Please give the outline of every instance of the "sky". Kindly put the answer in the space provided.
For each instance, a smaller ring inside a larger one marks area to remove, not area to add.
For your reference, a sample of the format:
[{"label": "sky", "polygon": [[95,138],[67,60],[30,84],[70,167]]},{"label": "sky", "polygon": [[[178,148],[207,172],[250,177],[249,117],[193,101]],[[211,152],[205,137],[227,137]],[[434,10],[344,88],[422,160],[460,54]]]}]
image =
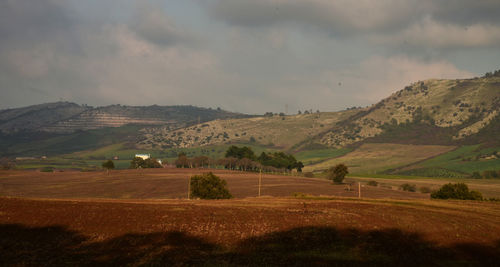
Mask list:
[{"label": "sky", "polygon": [[293,114],[300,110],[338,111],[348,107],[371,105],[414,82],[431,78],[450,79],[475,77],[500,68],[500,0],[358,0],[150,0],[0,0],[0,109],[4,109],[63,100],[93,106],[116,104],[131,105],[192,105],[253,114],[269,112],[287,112]]}]

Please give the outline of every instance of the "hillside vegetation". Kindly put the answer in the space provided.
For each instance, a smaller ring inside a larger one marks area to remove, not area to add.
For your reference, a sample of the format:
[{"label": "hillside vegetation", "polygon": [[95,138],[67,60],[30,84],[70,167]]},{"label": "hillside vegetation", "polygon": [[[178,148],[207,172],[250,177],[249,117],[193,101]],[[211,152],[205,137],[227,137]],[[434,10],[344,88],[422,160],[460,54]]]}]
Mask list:
[{"label": "hillside vegetation", "polygon": [[[456,145],[473,142],[480,143],[487,142],[500,143],[500,139],[492,134],[498,127],[500,104],[500,77],[489,76],[480,78],[456,80],[439,80],[433,79],[414,83],[397,92],[370,107],[338,112],[306,114],[291,116],[269,116],[240,119],[218,120],[174,130],[165,127],[144,132],[144,138],[138,145],[142,148],[194,147],[228,143],[256,143],[296,151],[330,147],[341,148],[361,142],[446,145]],[[483,129],[491,133],[485,136],[480,133]]]},{"label": "hillside vegetation", "polygon": [[292,116],[277,116],[279,115],[239,119],[217,120],[195,125],[185,128],[175,130],[171,130],[167,127],[145,131],[143,140],[137,145],[142,148],[153,148],[157,147],[165,149],[175,147],[181,148],[203,146],[232,143],[251,143],[264,145],[286,149],[290,149],[295,145],[311,139],[320,132],[326,131],[335,125],[339,122],[348,118],[357,112],[356,110],[338,112],[328,112],[296,115]]}]

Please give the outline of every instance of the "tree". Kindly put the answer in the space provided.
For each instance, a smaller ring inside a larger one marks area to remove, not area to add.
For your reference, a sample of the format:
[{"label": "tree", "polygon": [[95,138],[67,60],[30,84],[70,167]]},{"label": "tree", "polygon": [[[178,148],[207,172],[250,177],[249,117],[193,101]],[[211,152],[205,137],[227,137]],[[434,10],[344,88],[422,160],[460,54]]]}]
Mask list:
[{"label": "tree", "polygon": [[483,198],[481,193],[477,191],[469,190],[468,186],[464,183],[459,183],[453,184],[449,183],[444,185],[437,191],[431,193],[431,198],[438,199],[450,199],[473,200],[482,200]]},{"label": "tree", "polygon": [[163,166],[154,158],[149,158],[145,159],[145,160],[139,157],[135,157],[131,162],[129,167],[130,169],[145,168],[162,168]]},{"label": "tree", "polygon": [[335,166],[328,169],[327,174],[328,179],[332,180],[335,183],[342,183],[345,177],[349,172],[348,173],[348,168],[346,165],[342,164],[339,164]]},{"label": "tree", "polygon": [[296,165],[297,172],[302,172],[302,168],[304,167],[303,163],[300,161],[298,161]]},{"label": "tree", "polygon": [[229,192],[226,181],[213,174],[212,172],[211,172],[200,175],[195,175],[191,177],[190,188],[190,195],[196,198],[207,199],[228,199],[233,197]]},{"label": "tree", "polygon": [[102,163],[102,167],[107,170],[108,174],[110,172],[108,171],[115,168],[114,162],[112,160],[108,160]]},{"label": "tree", "polygon": [[132,169],[136,169],[141,167],[141,169],[144,164],[144,160],[143,159],[139,157],[135,157],[131,162],[129,168]]},{"label": "tree", "polygon": [[254,160],[256,157],[252,149],[246,146],[242,147],[241,148],[233,145],[230,147],[229,147],[225,154],[225,156],[226,158],[231,157],[237,158],[238,159],[247,158],[251,160]]},{"label": "tree", "polygon": [[185,154],[186,153],[181,153],[178,155],[178,159],[175,162],[176,167],[179,168],[188,168],[190,167],[189,162],[189,160]]}]

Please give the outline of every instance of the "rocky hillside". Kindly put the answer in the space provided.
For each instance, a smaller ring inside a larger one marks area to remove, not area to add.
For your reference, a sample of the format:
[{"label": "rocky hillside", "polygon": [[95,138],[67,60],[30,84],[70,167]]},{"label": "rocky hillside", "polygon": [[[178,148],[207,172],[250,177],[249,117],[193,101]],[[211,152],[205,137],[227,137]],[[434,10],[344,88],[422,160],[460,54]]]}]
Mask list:
[{"label": "rocky hillside", "polygon": [[[139,146],[145,148],[191,147],[230,143],[253,143],[278,147],[291,150],[301,150],[313,147],[343,147],[364,141],[396,143],[441,144],[458,143],[477,136],[481,136],[481,132],[492,127],[499,120],[500,104],[500,72],[495,74],[479,78],[455,80],[429,80],[416,82],[367,108],[328,113],[319,113],[290,116],[277,116],[213,121],[175,130],[164,128],[145,131]],[[482,135],[489,139],[499,139],[497,134]]]},{"label": "rocky hillside", "polygon": [[[461,141],[479,132],[497,118],[500,110],[500,77],[479,78],[460,80],[431,80],[416,82],[395,93],[366,110],[361,111],[356,117],[351,120],[340,123],[324,134],[318,136],[319,142],[331,147],[340,147],[370,138],[386,134],[390,131],[400,131],[408,126],[423,125],[431,129],[435,129],[436,133],[446,131],[450,140]],[[490,138],[499,138],[494,136]]]},{"label": "rocky hillside", "polygon": [[320,132],[326,131],[334,126],[339,122],[344,120],[357,113],[354,109],[349,111],[322,113],[304,114],[292,116],[281,116],[277,115],[240,119],[218,120],[207,122],[176,130],[171,130],[166,127],[158,129],[149,129],[145,130],[143,138],[139,144],[139,146],[146,149],[157,148],[180,148],[202,146],[229,143],[252,143],[289,149],[294,145],[309,140]]},{"label": "rocky hillside", "polygon": [[156,126],[164,126],[169,129],[183,127],[198,123],[219,119],[248,117],[247,115],[212,109],[202,108],[190,106],[131,106],[115,105],[95,108],[67,102],[57,102],[20,108],[10,109],[0,111],[0,132],[6,134],[22,131],[39,131],[57,133],[69,133],[82,130],[98,129],[108,127],[117,127],[129,124],[134,124]]}]

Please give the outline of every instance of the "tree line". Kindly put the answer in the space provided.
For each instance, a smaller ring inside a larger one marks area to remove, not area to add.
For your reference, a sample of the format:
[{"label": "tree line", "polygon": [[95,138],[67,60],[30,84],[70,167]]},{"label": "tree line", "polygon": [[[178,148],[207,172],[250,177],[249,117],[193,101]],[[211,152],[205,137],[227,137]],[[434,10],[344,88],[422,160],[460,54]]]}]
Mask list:
[{"label": "tree line", "polygon": [[200,156],[192,158],[188,158],[185,153],[180,153],[175,161],[176,168],[216,168],[221,166],[230,170],[254,171],[275,172],[289,172],[295,169],[299,172],[301,172],[304,166],[302,162],[297,160],[293,155],[282,152],[263,152],[257,157],[251,148],[246,146],[240,147],[232,145],[226,152],[224,158],[214,159],[204,156]]}]

